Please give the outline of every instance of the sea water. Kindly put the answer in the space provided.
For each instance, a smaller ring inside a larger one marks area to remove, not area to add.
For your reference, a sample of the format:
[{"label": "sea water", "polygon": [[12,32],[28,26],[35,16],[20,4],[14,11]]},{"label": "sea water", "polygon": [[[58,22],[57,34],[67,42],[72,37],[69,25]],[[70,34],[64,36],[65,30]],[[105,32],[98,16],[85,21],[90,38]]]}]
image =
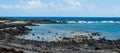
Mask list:
[{"label": "sea water", "polygon": [[[107,39],[113,40],[120,39],[120,24],[110,23],[103,24],[99,23],[94,23],[96,24],[37,24],[40,26],[27,26],[32,29],[34,29],[27,35],[25,35],[20,38],[23,38],[24,36],[24,39],[28,39],[33,40],[42,41],[44,39],[46,41],[51,40],[55,40],[60,38],[58,37],[74,37],[76,35],[85,34],[93,32],[100,32],[101,36],[99,37],[105,37]],[[92,38],[98,39],[98,37],[94,37]],[[34,32],[35,36],[32,35]],[[71,33],[74,32],[76,33]],[[39,37],[41,38],[36,38]]]},{"label": "sea water", "polygon": [[42,20],[46,19],[54,21],[120,21],[120,17],[0,17],[1,18],[7,18],[11,19],[24,20]]}]

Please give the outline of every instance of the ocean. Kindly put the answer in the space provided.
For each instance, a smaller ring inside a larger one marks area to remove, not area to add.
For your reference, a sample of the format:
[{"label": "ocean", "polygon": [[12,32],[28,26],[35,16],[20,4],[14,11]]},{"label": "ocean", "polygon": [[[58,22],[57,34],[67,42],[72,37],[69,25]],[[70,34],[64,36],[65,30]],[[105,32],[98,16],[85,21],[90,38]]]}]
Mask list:
[{"label": "ocean", "polygon": [[54,21],[120,21],[120,17],[0,17],[3,18],[15,19],[20,20],[41,20],[48,19]]}]

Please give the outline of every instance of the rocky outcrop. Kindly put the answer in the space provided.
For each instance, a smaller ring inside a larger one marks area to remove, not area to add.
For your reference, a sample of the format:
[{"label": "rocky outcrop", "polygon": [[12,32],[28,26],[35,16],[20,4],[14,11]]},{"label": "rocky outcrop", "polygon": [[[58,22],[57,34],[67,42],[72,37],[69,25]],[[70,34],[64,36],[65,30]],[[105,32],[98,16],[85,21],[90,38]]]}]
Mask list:
[{"label": "rocky outcrop", "polygon": [[46,24],[57,23],[56,21],[48,20],[29,20],[30,23],[35,23]]},{"label": "rocky outcrop", "polygon": [[26,53],[22,51],[18,51],[13,48],[6,48],[0,47],[0,53]]}]

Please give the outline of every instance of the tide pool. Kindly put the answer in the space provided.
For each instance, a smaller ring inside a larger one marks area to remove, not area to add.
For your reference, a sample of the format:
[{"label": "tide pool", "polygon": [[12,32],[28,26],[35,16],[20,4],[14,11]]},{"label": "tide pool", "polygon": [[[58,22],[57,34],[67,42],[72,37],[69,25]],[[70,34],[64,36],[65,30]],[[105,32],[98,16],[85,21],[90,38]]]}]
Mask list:
[{"label": "tide pool", "polygon": [[[19,38],[34,40],[41,41],[49,41],[53,40],[60,39],[60,37],[74,37],[75,35],[86,34],[89,32],[100,32],[102,36],[100,37],[106,37],[106,39],[112,39],[110,40],[120,39],[120,24],[118,23],[94,23],[90,24],[37,24],[40,26],[26,26],[28,27],[32,29],[34,29],[27,35],[25,35]],[[99,37],[94,37],[96,39]],[[34,33],[34,37],[33,35]]]}]

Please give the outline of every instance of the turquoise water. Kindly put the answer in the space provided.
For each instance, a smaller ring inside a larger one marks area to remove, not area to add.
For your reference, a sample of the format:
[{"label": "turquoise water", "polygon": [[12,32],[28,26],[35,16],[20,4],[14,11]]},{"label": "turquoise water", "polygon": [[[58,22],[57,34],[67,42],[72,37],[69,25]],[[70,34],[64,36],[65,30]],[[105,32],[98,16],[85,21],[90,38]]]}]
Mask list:
[{"label": "turquoise water", "polygon": [[[91,24],[37,24],[40,26],[29,26],[29,28],[34,29],[27,35],[25,35],[20,38],[34,40],[40,41],[43,40],[47,41],[59,39],[59,37],[63,37],[64,36],[68,37],[72,37],[76,35],[85,34],[89,32],[99,32],[103,35],[100,37],[106,37],[108,39],[112,39],[110,40],[116,39],[120,39],[120,24],[111,23],[110,25],[110,23],[106,23],[102,24],[98,23],[94,24],[95,23]],[[97,39],[99,37],[93,37]],[[32,35],[34,32],[35,36]],[[73,32],[75,33],[72,33]],[[40,38],[37,38],[38,37]]]}]

